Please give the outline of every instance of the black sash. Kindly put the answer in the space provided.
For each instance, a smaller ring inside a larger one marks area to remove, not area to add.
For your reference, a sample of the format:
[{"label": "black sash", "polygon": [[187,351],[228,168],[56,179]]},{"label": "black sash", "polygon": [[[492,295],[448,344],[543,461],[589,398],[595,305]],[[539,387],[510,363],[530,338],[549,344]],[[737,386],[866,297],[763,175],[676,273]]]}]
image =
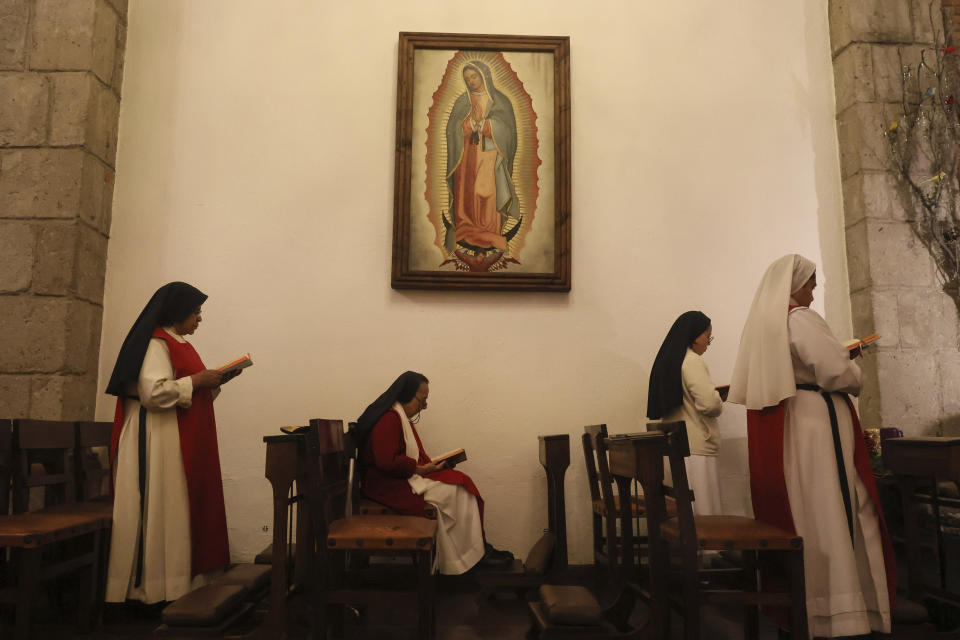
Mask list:
[{"label": "black sash", "polygon": [[797,389],[819,392],[822,396],[827,406],[833,439],[835,455],[840,485],[851,542],[853,545],[854,535],[852,515],[852,504],[841,443],[837,415],[829,393],[821,389],[818,385],[810,384],[796,384]]},{"label": "black sash", "polygon": [[144,552],[144,514],[146,471],[146,409],[142,404],[139,409],[138,442],[138,480],[140,499],[140,506],[139,529],[137,557],[137,571],[134,587],[140,587],[142,580]]}]

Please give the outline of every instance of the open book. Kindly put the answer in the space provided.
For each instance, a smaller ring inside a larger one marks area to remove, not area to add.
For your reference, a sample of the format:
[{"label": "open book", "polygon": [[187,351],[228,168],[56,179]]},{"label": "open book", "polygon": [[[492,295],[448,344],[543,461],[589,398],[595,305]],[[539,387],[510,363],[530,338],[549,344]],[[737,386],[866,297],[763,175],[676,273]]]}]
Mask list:
[{"label": "open book", "polygon": [[448,468],[452,466],[460,463],[466,460],[467,458],[465,450],[461,448],[462,449],[453,450],[435,458],[430,461],[436,464],[445,463]]},{"label": "open book", "polygon": [[874,333],[862,339],[855,338],[842,343],[845,348],[850,352],[851,359],[857,356],[864,347],[879,339],[879,334]]},{"label": "open book", "polygon": [[724,385],[719,385],[715,387],[716,391],[724,398],[728,394],[730,389],[730,384]]},{"label": "open book", "polygon": [[237,359],[223,365],[216,369],[223,374],[227,374],[253,365],[251,357],[249,353]]}]

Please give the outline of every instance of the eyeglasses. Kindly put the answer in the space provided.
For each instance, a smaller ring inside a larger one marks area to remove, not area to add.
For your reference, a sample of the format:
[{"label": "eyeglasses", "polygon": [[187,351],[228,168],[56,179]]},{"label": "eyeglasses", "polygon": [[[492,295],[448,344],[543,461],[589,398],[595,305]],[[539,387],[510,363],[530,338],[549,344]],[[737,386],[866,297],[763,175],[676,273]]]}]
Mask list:
[{"label": "eyeglasses", "polygon": [[707,343],[708,345],[712,344],[714,340],[714,338],[712,335],[708,338]]}]

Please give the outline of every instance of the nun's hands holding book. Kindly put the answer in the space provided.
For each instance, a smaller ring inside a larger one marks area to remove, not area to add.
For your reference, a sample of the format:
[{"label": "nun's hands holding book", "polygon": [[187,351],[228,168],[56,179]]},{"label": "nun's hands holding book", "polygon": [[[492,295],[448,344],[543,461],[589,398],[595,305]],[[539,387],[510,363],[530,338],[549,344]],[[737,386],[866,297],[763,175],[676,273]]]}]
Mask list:
[{"label": "nun's hands holding book", "polygon": [[224,377],[222,373],[215,369],[208,369],[197,372],[191,375],[192,383],[194,388],[214,388],[219,386],[222,382]]},{"label": "nun's hands holding book", "polygon": [[424,465],[418,465],[415,469],[415,474],[422,476],[432,473],[440,471],[446,468],[446,464],[444,462],[438,463],[430,462]]}]

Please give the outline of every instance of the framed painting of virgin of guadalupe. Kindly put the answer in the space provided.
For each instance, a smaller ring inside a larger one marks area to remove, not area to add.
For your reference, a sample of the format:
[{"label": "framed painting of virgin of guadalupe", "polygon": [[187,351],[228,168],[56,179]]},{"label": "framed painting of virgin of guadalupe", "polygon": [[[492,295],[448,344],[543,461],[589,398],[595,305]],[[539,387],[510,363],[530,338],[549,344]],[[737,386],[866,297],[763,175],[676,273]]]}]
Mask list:
[{"label": "framed painting of virgin of guadalupe", "polygon": [[399,289],[570,291],[570,166],[569,37],[554,37],[417,33],[401,33],[399,38],[392,288]]}]

